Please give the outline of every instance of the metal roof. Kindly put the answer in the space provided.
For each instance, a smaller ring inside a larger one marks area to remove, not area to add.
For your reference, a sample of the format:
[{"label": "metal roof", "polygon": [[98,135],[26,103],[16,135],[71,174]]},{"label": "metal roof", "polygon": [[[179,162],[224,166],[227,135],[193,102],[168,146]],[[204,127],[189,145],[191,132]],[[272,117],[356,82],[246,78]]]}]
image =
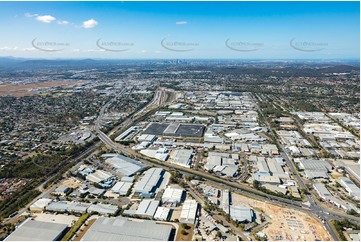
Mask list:
[{"label": "metal roof", "polygon": [[141,179],[137,184],[135,188],[135,192],[138,193],[148,194],[151,193],[158,184],[161,179],[163,175],[163,169],[159,168],[151,168],[145,172],[143,177]]},{"label": "metal roof", "polygon": [[154,221],[129,219],[120,217],[116,218],[98,218],[96,222],[91,226],[82,239],[82,241],[167,241],[170,236],[172,228],[170,225],[162,224],[158,224]]},{"label": "metal roof", "polygon": [[140,162],[130,158],[120,155],[116,155],[116,156],[106,159],[106,161],[104,161],[112,166],[113,166],[116,171],[128,176],[132,175],[145,168],[147,166]]},{"label": "metal roof", "polygon": [[24,222],[11,234],[4,241],[48,241],[59,240],[62,233],[67,228],[67,224],[61,224],[50,222],[44,222],[36,221],[29,219]]},{"label": "metal roof", "polygon": [[118,207],[114,205],[107,204],[103,204],[99,203],[97,204],[93,204],[88,208],[88,212],[98,212],[100,214],[114,214],[118,209]]}]

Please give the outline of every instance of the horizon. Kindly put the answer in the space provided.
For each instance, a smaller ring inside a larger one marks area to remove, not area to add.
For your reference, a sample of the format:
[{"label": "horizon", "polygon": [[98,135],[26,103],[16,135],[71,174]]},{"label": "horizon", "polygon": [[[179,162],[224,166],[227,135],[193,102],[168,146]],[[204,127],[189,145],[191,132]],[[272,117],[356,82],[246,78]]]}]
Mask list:
[{"label": "horizon", "polygon": [[179,2],[0,2],[0,20],[4,23],[0,27],[0,31],[7,33],[0,41],[0,56],[10,56],[27,58],[64,59],[221,59],[282,59],[286,60],[309,59],[337,59],[360,59],[360,14],[359,10],[360,2],[353,1],[349,2]]}]

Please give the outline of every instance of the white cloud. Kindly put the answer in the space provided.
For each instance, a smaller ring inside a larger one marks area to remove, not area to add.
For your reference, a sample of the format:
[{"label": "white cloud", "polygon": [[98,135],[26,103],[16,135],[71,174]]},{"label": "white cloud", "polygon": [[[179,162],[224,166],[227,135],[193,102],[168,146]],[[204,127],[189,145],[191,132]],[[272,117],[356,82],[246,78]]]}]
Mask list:
[{"label": "white cloud", "polygon": [[56,18],[50,15],[43,15],[41,16],[37,16],[36,19],[41,22],[46,23],[50,23],[54,21],[55,19],[56,21]]},{"label": "white cloud", "polygon": [[0,50],[3,51],[15,51],[19,49],[17,46],[13,47],[5,46],[1,47],[0,46]]},{"label": "white cloud", "polygon": [[188,23],[187,21],[179,21],[175,23],[178,25],[184,25]]},{"label": "white cloud", "polygon": [[6,46],[2,46],[4,47],[0,47],[0,51],[32,51],[36,50],[36,49],[32,47],[33,48],[20,48],[17,46],[12,47]]},{"label": "white cloud", "polygon": [[62,25],[67,25],[70,23],[68,21],[64,20],[61,20],[57,21],[57,24]]},{"label": "white cloud", "polygon": [[97,21],[93,19],[89,19],[89,20],[83,22],[83,23],[82,27],[85,28],[93,28],[97,26],[98,24],[98,22]]},{"label": "white cloud", "polygon": [[30,17],[28,18],[32,17],[35,17],[39,15],[37,14],[32,14],[27,12],[27,13],[24,14],[25,17]]}]

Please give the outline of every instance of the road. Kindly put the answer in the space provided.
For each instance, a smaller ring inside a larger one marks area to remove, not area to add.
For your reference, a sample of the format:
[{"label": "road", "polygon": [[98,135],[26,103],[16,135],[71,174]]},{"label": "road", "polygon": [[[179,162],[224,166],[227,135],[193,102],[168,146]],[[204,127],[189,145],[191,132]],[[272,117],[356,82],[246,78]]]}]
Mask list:
[{"label": "road", "polygon": [[[242,238],[242,240],[246,241],[248,240],[247,236],[242,233],[237,227],[225,220],[225,219],[223,216],[216,214],[212,215],[210,215],[215,221],[220,220],[224,221],[223,222],[223,225],[227,226],[233,229],[233,230],[236,234],[238,236]],[[188,188],[186,188],[186,191],[190,193],[201,206],[204,207],[205,204],[203,196],[197,192],[197,191],[192,188],[193,186],[192,184],[185,179],[183,180],[188,184]]]},{"label": "road", "polygon": [[[43,187],[44,184],[51,180],[54,176],[58,175],[59,174],[54,174],[54,175],[50,177],[45,181],[39,185],[36,189],[37,189],[43,192],[35,198],[23,208],[19,210],[17,214],[13,217],[4,219],[3,224],[8,223],[14,223],[22,213],[26,212],[30,205],[37,201],[38,199],[48,197],[50,193],[52,193],[55,189],[57,187],[53,185],[44,190]],[[81,153],[76,157],[68,161],[68,163],[74,162],[74,161],[83,159],[84,158],[88,156],[92,153],[98,148],[101,143],[100,142],[96,142],[93,146],[90,147],[86,150]],[[78,162],[81,163],[82,161]]]},{"label": "road", "polygon": [[[335,232],[332,228],[330,222],[335,219],[339,219],[340,214],[335,216],[334,211],[332,211],[328,210],[329,215],[324,212],[325,208],[324,208],[318,204],[309,191],[308,187],[305,185],[289,155],[285,152],[284,151],[286,150],[284,146],[278,141],[277,137],[274,137],[277,145],[282,148],[281,154],[287,165],[291,170],[299,185],[304,191],[307,191],[305,193],[307,200],[310,205],[310,209],[309,213],[315,215],[325,222],[324,224],[330,235],[334,240],[338,240],[338,237]],[[263,113],[259,107],[259,105],[257,105],[257,109],[262,116],[265,123],[267,127],[271,132],[273,130],[272,129],[266,118],[263,115]],[[342,214],[342,217],[350,217],[345,215],[347,214]],[[273,132],[270,134],[274,136]],[[354,218],[350,218],[352,219],[355,220],[355,216]]]}]

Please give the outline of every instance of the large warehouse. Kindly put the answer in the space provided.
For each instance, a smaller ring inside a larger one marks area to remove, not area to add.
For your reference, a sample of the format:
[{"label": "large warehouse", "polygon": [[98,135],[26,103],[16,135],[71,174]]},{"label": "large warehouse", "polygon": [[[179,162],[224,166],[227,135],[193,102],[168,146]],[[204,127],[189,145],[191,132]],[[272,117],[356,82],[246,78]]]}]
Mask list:
[{"label": "large warehouse", "polygon": [[134,191],[135,195],[137,195],[144,198],[148,198],[152,197],[155,193],[156,189],[158,188],[162,181],[163,180],[164,170],[160,168],[152,168],[143,173],[145,174],[143,176],[141,179],[137,184]]},{"label": "large warehouse", "polygon": [[130,176],[135,174],[140,171],[146,168],[146,167],[147,166],[140,162],[130,158],[121,155],[113,154],[106,154],[101,157],[108,158],[104,161],[108,164],[113,167],[114,170],[126,176]]},{"label": "large warehouse", "polygon": [[146,129],[143,133],[144,134],[160,135],[169,136],[193,137],[203,137],[204,132],[205,130],[205,126],[200,124],[193,124],[171,123],[151,123]]},{"label": "large warehouse", "polygon": [[158,224],[154,221],[147,220],[129,219],[118,217],[116,218],[98,218],[96,222],[92,225],[81,240],[84,241],[166,241],[170,240],[172,228],[170,225],[162,224]]},{"label": "large warehouse", "polygon": [[44,222],[36,221],[29,219],[21,224],[16,230],[5,239],[5,241],[53,241],[60,240],[65,233],[68,226],[65,224],[61,224],[50,222]]}]

